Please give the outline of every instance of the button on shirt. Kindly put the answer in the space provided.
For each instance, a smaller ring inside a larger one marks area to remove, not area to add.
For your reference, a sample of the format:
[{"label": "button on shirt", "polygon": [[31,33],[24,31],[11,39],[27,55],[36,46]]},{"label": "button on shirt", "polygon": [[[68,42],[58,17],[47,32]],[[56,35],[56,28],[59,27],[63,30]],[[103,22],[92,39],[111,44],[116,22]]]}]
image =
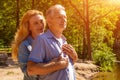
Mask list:
[{"label": "button on shirt", "polygon": [[[51,32],[50,30],[47,30],[47,32],[39,36],[38,36],[36,40],[34,40],[33,44],[33,48],[29,57],[29,60],[35,62],[40,63],[38,62],[42,63],[46,63],[50,61],[54,58],[58,57],[61,53],[61,44],[60,43]],[[73,63],[72,61],[69,57],[69,66],[67,68],[60,70],[57,71],[46,75],[40,75],[39,80],[75,80],[75,77]],[[63,44],[62,45],[67,43],[66,40],[66,39],[63,35],[62,40]],[[63,53],[62,53],[64,56],[68,56],[66,55]]]}]

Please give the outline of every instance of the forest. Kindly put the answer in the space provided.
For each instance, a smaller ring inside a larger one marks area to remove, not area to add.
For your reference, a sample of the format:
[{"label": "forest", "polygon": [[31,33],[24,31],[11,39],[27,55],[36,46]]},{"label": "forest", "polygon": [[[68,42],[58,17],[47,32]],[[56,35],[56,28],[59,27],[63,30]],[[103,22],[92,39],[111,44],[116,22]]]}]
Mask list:
[{"label": "forest", "polygon": [[13,42],[15,33],[19,27],[19,23],[22,16],[26,11],[32,9],[36,9],[43,12],[45,17],[45,13],[47,9],[51,6],[55,4],[60,4],[64,6],[66,10],[67,14],[67,28],[64,32],[64,34],[66,37],[69,44],[73,45],[77,52],[80,59],[86,60],[94,60],[96,64],[102,66],[103,68],[101,69],[106,70],[111,70],[111,67],[105,67],[108,66],[112,66],[113,62],[116,60],[120,60],[120,4],[120,0],[1,0],[0,3],[0,24],[1,22],[0,29],[0,47],[5,46],[11,46],[12,42]]}]

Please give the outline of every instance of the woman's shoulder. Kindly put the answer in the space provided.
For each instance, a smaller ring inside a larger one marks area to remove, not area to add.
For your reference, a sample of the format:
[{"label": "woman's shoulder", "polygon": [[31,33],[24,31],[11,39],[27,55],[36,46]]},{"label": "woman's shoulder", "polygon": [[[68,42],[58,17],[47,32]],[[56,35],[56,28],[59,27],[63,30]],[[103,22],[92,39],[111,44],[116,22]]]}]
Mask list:
[{"label": "woman's shoulder", "polygon": [[23,40],[19,46],[19,49],[23,49],[26,50],[27,49],[29,51],[33,50],[32,49],[32,43],[28,43],[30,42],[28,40],[24,40],[24,42]]},{"label": "woman's shoulder", "polygon": [[20,46],[28,46],[32,44],[32,39],[31,41],[30,37],[28,37],[20,43]]},{"label": "woman's shoulder", "polygon": [[23,48],[27,46],[28,44],[26,40],[25,40],[21,42],[19,46],[19,48]]}]

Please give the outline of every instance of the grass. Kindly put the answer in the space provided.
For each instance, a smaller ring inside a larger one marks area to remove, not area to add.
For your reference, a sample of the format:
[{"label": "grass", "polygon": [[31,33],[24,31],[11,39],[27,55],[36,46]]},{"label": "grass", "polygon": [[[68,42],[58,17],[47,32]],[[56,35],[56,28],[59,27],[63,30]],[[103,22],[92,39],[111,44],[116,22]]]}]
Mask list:
[{"label": "grass", "polygon": [[12,50],[11,47],[7,46],[0,46],[0,53],[11,53]]},{"label": "grass", "polygon": [[7,74],[8,75],[14,74],[14,72],[12,71],[8,71]]}]

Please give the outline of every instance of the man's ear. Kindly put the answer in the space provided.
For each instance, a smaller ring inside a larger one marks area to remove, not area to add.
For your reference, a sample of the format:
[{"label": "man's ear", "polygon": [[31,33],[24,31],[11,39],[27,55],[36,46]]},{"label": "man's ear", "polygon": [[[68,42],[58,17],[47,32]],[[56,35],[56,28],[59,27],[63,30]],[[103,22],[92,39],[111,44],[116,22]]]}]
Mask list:
[{"label": "man's ear", "polygon": [[50,25],[52,23],[51,20],[52,22],[51,18],[46,18],[46,22]]},{"label": "man's ear", "polygon": [[46,18],[46,21],[49,25],[50,21],[49,18]]}]

